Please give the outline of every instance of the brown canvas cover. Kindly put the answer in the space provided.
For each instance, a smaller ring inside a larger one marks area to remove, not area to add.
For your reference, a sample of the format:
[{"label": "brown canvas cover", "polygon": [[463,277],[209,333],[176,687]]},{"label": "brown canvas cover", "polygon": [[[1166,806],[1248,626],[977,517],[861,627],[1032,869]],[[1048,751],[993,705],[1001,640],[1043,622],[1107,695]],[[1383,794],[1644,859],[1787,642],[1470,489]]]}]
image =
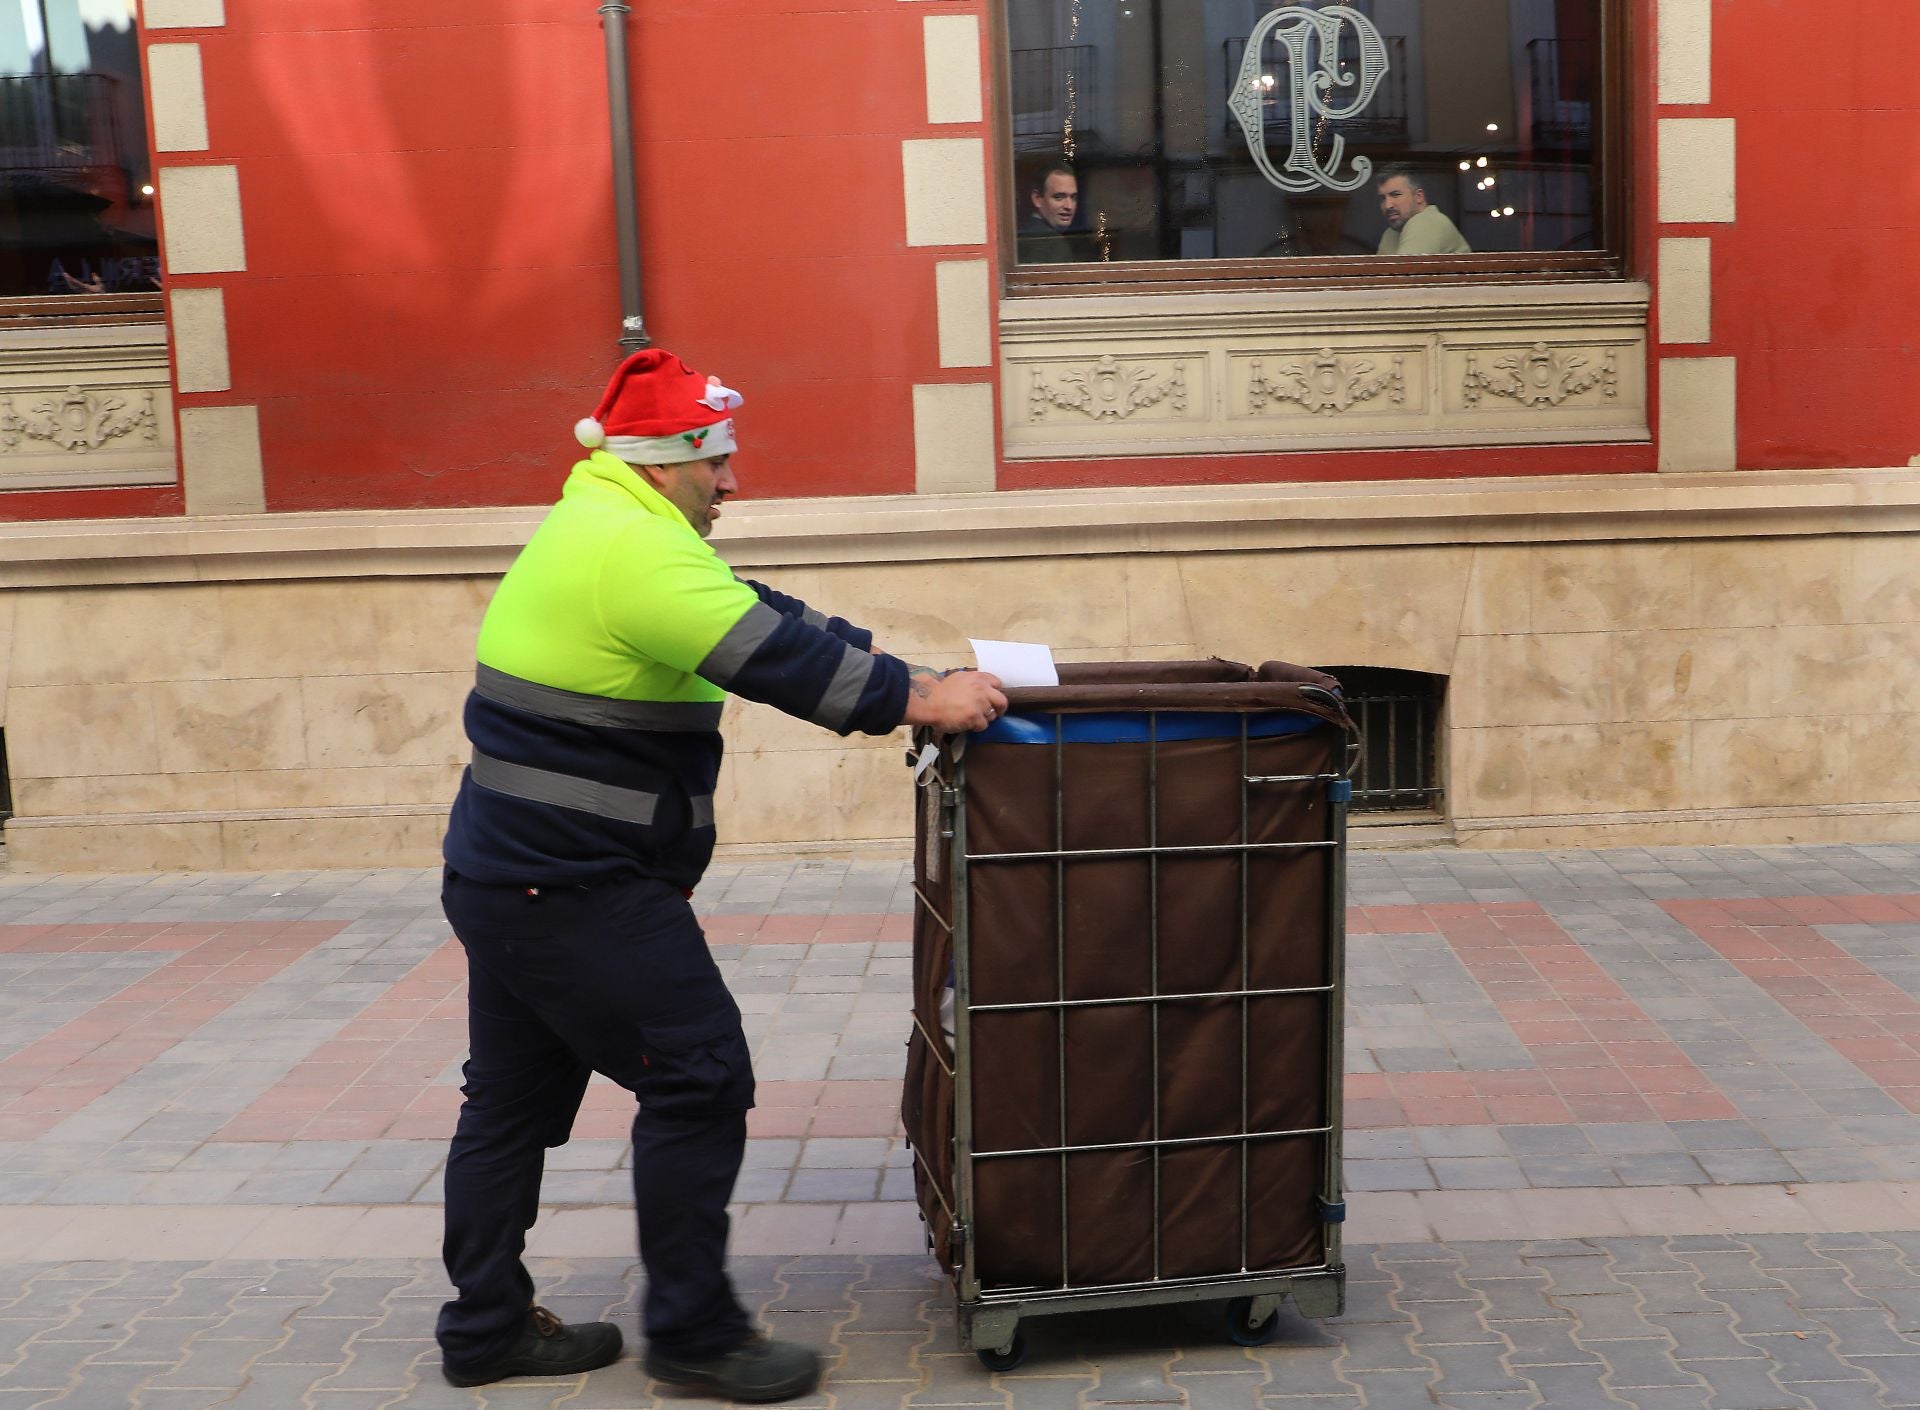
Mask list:
[{"label": "brown canvas cover", "polygon": [[[966,869],[973,1004],[1024,1003],[1329,985],[1328,868],[1345,864],[1334,848],[1243,854],[1247,948],[1242,956],[1242,854],[973,862]],[[1244,1000],[1206,999],[1160,1003],[1157,1062],[1149,1004],[1047,1009],[972,1015],[970,1068],[976,1153],[1147,1141],[1157,1092],[1162,1140],[1337,1125],[1326,1060],[1329,1017],[1338,1000],[1321,993]],[[972,1235],[983,1289],[1046,1289],[1313,1267],[1324,1263],[1322,1136],[1161,1147],[1156,1211],[1154,1152],[1145,1148],[976,1160]],[[941,742],[964,747],[967,853],[1220,845],[1242,842],[1240,722],[1227,719],[1221,737],[1159,742],[1151,779],[1148,743],[1066,743],[1057,747],[971,738]],[[1009,714],[1211,712],[1257,720],[1281,710],[1315,718],[1305,732],[1247,740],[1249,775],[1344,774],[1351,726],[1331,676],[1278,662],[1258,667],[1216,661],[1061,665],[1059,687],[1008,690]],[[902,1116],[916,1155],[916,1190],[937,1259],[955,1270],[954,1057],[940,1013],[951,973],[955,866],[942,830],[937,786],[922,789],[916,852],[914,1014]],[[1244,841],[1323,841],[1329,834],[1325,784],[1250,786]],[[1157,915],[1159,975],[1155,987],[1151,919]]]}]

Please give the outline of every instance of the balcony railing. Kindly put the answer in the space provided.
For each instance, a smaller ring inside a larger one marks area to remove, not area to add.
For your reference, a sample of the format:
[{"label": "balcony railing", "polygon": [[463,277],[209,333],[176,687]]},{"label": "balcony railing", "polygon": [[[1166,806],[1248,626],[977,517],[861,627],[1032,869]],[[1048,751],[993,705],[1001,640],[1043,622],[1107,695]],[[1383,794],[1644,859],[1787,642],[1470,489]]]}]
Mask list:
[{"label": "balcony railing", "polygon": [[1090,44],[1010,51],[1013,139],[1017,151],[1060,151],[1071,141],[1075,146],[1095,137],[1096,88],[1094,67],[1096,48]]},{"label": "balcony railing", "polygon": [[[1335,130],[1350,143],[1404,142],[1408,131],[1406,39],[1398,36],[1384,36],[1390,66],[1375,95],[1362,112],[1338,120]],[[1266,72],[1275,80],[1264,92],[1262,103],[1263,129],[1269,132],[1291,128],[1291,89],[1285,75],[1286,60],[1278,42],[1273,40]],[[1230,86],[1238,83],[1248,38],[1244,37],[1224,40],[1227,79]],[[1360,59],[1357,35],[1343,33],[1337,62],[1341,73],[1358,73]],[[1238,119],[1229,115],[1225,125],[1230,136],[1239,134]]]},{"label": "balcony railing", "polygon": [[106,73],[0,75],[0,170],[46,170],[126,166],[119,121],[119,79]]}]

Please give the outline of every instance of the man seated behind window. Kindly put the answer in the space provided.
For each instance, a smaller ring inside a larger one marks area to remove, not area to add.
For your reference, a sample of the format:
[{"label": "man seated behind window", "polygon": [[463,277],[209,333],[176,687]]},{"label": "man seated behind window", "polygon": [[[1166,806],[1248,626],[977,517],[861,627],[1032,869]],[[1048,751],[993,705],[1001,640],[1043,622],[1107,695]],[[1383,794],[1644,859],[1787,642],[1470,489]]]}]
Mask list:
[{"label": "man seated behind window", "polygon": [[1076,172],[1063,161],[1039,169],[1026,188],[1026,206],[1021,213],[1017,255],[1021,263],[1077,262],[1092,259],[1095,252],[1086,236],[1069,233],[1078,213],[1079,189]]},{"label": "man seated behind window", "polygon": [[1376,179],[1382,214],[1390,228],[1381,237],[1377,253],[1381,255],[1429,255],[1471,253],[1471,247],[1445,213],[1430,204],[1422,181],[1409,166],[1398,164],[1384,167]]}]

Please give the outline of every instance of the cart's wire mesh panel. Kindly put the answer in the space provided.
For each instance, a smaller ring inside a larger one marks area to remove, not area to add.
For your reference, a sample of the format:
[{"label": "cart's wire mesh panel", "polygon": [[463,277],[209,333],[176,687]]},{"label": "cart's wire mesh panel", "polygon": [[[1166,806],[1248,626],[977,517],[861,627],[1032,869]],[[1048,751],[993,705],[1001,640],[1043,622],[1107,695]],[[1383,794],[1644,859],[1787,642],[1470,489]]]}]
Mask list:
[{"label": "cart's wire mesh panel", "polygon": [[1338,1199],[1339,977],[1344,832],[1335,815],[1344,796],[1350,727],[1328,676],[1273,664],[1261,670],[1211,662],[1063,668],[1060,689],[1012,692],[1010,718],[948,752],[923,782],[916,871],[915,1019],[904,1115],[917,1155],[917,1189],[938,1257],[955,1272],[963,1296],[1134,1287],[1325,1265],[1329,1216]]}]

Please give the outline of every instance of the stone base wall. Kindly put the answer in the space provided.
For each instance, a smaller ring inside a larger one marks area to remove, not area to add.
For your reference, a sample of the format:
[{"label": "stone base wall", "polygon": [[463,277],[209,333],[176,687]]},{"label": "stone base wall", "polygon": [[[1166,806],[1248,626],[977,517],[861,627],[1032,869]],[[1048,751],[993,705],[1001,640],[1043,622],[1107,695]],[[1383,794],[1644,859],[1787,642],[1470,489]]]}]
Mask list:
[{"label": "stone base wall", "polygon": [[[1409,668],[1448,676],[1442,751],[1447,812],[1462,845],[1491,847],[1915,839],[1920,821],[1920,471],[1889,471],[994,495],[745,504],[730,511],[720,549],[739,570],[873,627],[884,647],[937,666],[967,661],[966,636],[1050,640],[1063,660],[1224,657]],[[491,589],[539,511],[500,510],[0,527],[0,707],[17,815],[5,828],[10,864],[23,869],[261,869],[431,864],[466,751],[459,725],[475,630]],[[840,739],[760,706],[733,700],[725,713],[730,755],[716,804],[723,844],[859,844],[911,832],[904,737]]]}]

